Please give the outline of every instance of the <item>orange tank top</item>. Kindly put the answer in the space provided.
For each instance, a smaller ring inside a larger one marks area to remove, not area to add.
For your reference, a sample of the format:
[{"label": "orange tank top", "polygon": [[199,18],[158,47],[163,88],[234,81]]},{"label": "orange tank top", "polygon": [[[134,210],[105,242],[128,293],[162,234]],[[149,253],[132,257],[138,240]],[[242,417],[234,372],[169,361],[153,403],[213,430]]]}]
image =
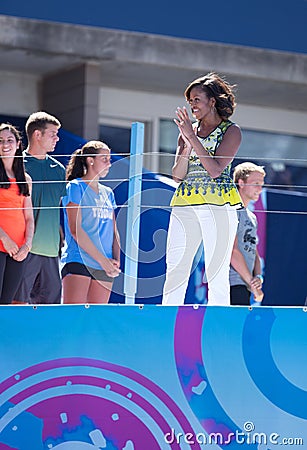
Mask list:
[{"label": "orange tank top", "polygon": [[[24,205],[25,196],[19,194],[18,186],[15,179],[10,179],[10,187],[7,189],[0,188],[0,226],[16,244],[20,247],[25,243],[25,235],[26,225],[23,207]],[[0,242],[0,251],[6,252],[1,241]]]}]

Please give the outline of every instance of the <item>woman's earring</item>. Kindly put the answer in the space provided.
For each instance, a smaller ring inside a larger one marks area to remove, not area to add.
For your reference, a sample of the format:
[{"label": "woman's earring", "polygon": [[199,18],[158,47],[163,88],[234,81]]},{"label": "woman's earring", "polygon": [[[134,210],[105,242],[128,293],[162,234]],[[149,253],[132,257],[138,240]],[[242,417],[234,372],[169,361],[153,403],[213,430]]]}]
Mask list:
[{"label": "woman's earring", "polygon": [[94,163],[92,162],[90,164],[92,167]]}]

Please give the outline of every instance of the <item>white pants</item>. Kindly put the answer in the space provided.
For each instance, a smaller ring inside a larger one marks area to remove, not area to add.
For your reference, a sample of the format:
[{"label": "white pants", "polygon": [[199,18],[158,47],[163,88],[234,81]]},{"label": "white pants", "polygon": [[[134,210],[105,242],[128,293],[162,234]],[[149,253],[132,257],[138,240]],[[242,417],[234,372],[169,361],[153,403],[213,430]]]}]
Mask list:
[{"label": "white pants", "polygon": [[217,206],[202,205],[196,206],[173,207],[171,214],[168,233],[166,259],[167,269],[162,301],[163,305],[183,305],[186,291],[195,254],[202,241],[204,246],[205,260],[205,267],[208,284],[208,305],[230,305],[229,268],[233,245],[236,234],[238,222],[236,209],[229,206]]}]

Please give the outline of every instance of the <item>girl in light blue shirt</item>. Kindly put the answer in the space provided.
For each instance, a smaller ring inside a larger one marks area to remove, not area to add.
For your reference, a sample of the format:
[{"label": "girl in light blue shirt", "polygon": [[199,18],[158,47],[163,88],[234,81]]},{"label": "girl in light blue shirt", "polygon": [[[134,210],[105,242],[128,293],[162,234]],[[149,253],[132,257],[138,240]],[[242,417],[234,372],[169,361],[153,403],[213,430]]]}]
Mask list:
[{"label": "girl in light blue shirt", "polygon": [[62,255],[63,301],[65,303],[108,303],[114,278],[120,274],[120,246],[114,211],[116,207],[114,195],[112,189],[100,183],[99,179],[106,176],[111,165],[110,158],[110,149],[106,144],[100,141],[90,141],[73,154],[66,170],[66,177],[68,181],[66,196],[62,200],[64,211],[65,244]]}]

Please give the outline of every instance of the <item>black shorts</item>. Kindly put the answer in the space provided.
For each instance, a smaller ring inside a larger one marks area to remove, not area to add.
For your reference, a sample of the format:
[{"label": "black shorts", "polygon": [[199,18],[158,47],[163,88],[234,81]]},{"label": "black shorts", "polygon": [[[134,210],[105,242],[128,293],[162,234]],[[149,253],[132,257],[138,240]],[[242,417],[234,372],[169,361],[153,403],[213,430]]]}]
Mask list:
[{"label": "black shorts", "polygon": [[249,306],[250,304],[250,299],[251,293],[247,288],[245,285],[233,285],[235,286],[230,286],[230,304],[233,305],[245,305]]},{"label": "black shorts", "polygon": [[109,277],[103,269],[99,270],[100,269],[94,269],[86,266],[80,263],[74,262],[70,262],[72,263],[66,263],[63,268],[62,267],[61,274],[62,278],[69,274],[79,275],[89,277],[92,279],[100,281],[111,282],[111,283],[115,280],[111,277]]}]

